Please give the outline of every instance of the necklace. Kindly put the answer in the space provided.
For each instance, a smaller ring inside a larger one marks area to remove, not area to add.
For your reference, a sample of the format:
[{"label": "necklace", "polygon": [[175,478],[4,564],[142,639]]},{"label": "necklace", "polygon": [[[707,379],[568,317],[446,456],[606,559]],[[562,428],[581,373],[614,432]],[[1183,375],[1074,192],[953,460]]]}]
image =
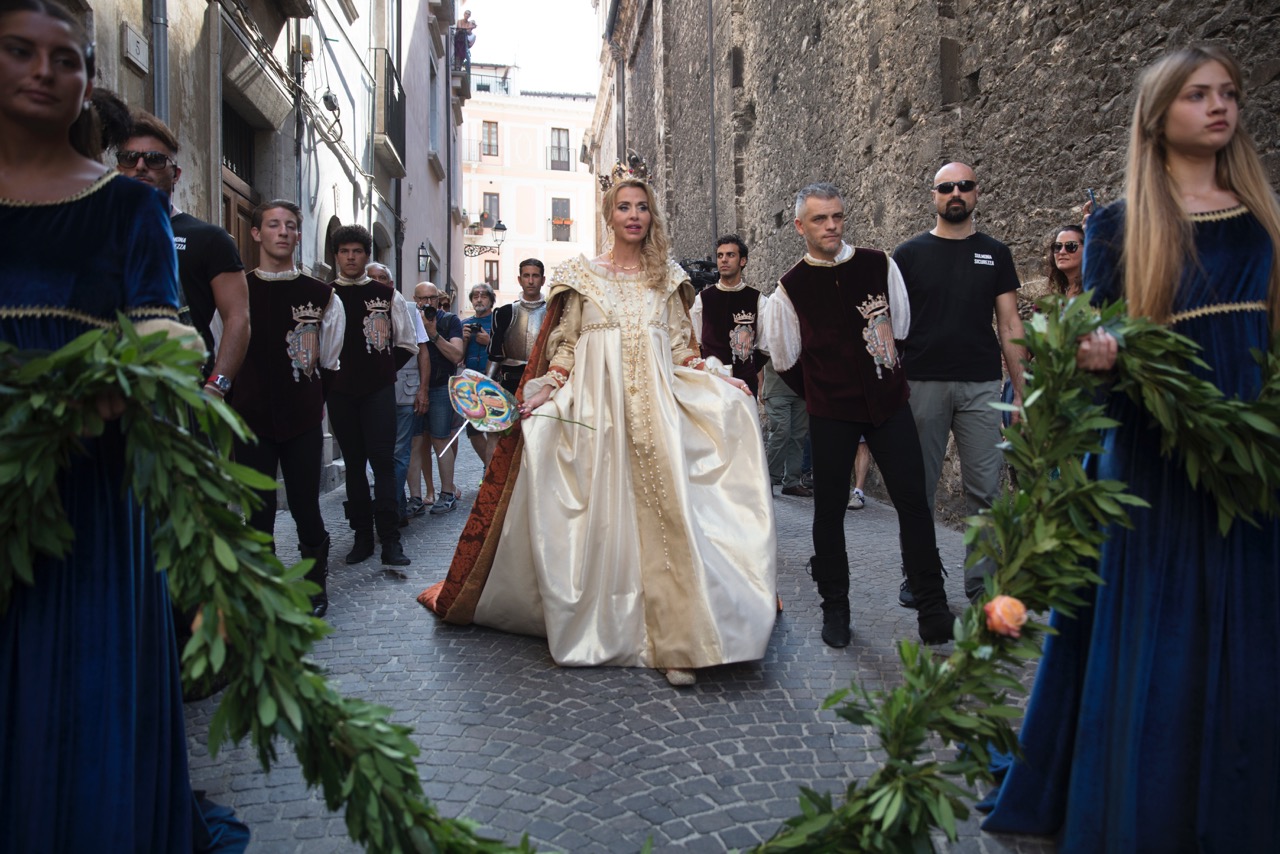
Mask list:
[{"label": "necklace", "polygon": [[628,267],[617,263],[614,258],[614,253],[613,249],[610,249],[609,256],[610,265],[616,269],[625,272],[633,272],[643,269],[643,259],[640,264],[634,266]]}]

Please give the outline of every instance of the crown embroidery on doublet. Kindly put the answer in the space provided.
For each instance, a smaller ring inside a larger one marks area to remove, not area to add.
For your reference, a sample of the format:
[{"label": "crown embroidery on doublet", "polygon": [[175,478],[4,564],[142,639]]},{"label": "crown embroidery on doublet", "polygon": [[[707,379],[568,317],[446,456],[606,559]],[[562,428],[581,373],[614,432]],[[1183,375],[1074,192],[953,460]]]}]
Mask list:
[{"label": "crown embroidery on doublet", "polygon": [[876,366],[877,378],[884,379],[883,370],[886,366],[891,372],[898,366],[899,360],[894,339],[888,301],[884,294],[872,294],[857,307],[859,312],[867,322],[862,334],[866,347]]},{"label": "crown embroidery on doublet", "polygon": [[379,298],[365,299],[365,306],[368,313],[363,322],[362,326],[365,337],[367,352],[390,352],[392,344],[392,324],[390,314],[392,301]]},{"label": "crown embroidery on doublet", "polygon": [[312,380],[316,374],[320,344],[320,326],[323,310],[309,301],[304,305],[291,307],[291,313],[295,323],[295,328],[286,333],[287,354],[290,360],[294,380],[298,383],[303,375]]}]

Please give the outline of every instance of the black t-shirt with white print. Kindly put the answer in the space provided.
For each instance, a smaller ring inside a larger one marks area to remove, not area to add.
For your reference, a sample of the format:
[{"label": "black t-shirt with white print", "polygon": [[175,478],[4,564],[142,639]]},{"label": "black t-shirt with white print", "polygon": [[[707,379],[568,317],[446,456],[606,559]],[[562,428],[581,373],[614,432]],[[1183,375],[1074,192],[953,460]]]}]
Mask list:
[{"label": "black t-shirt with white print", "polygon": [[904,278],[911,309],[911,328],[902,348],[903,363],[908,381],[999,381],[1002,375],[1000,345],[992,323],[996,297],[1021,287],[1009,247],[981,232],[962,239],[947,239],[925,232],[901,244],[892,255]]}]

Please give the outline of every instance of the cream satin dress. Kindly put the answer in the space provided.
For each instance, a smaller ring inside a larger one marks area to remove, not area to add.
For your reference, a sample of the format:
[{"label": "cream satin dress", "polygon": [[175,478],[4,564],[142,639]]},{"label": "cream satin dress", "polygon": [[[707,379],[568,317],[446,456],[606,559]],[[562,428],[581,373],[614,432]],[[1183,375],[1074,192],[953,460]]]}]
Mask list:
[{"label": "cream satin dress", "polygon": [[[593,429],[540,416],[523,422],[525,448],[490,575],[475,609],[475,624],[547,638],[554,661],[565,666],[599,665],[692,668],[763,658],[776,616],[776,545],[772,499],[754,399],[708,372],[680,366],[698,354],[689,348],[691,330],[680,292],[688,277],[671,263],[664,290],[652,289],[636,275],[617,275],[581,257],[560,265],[552,275],[551,296],[567,290],[564,312],[547,345],[552,366],[568,370],[568,380],[537,413],[583,423]],[[526,383],[526,396],[551,379],[541,378]]]}]

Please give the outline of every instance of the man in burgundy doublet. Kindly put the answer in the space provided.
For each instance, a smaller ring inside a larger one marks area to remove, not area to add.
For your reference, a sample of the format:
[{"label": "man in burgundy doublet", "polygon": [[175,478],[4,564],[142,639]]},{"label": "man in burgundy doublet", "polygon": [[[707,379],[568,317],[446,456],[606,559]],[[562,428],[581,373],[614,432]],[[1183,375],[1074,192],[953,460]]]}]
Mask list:
[{"label": "man in burgundy doublet", "polygon": [[931,507],[925,497],[923,461],[896,341],[905,338],[910,326],[910,308],[903,282],[894,262],[884,253],[843,243],[844,207],[839,191],[831,184],[814,184],[801,190],[796,199],[796,229],[806,240],[807,255],[783,276],[767,304],[764,327],[767,350],[780,377],[805,399],[810,421],[814,475],[814,507],[812,572],[822,598],[824,642],[839,648],[850,642],[849,565],[844,533],[844,517],[859,440],[864,437],[877,463],[899,519],[901,545],[908,578],[916,596],[920,637],[926,642],[942,642],[952,637],[954,618],[947,607]]}]

